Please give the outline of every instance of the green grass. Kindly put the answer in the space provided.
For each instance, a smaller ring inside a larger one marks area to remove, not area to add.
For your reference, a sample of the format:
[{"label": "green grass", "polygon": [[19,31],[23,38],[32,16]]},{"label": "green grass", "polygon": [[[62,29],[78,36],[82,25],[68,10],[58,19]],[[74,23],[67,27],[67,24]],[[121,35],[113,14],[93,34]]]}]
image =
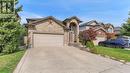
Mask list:
[{"label": "green grass", "polygon": [[25,51],[20,51],[16,52],[12,54],[4,55],[0,56],[0,73],[12,73],[15,68],[22,57]]},{"label": "green grass", "polygon": [[125,60],[126,62],[130,62],[130,50],[128,50],[117,48],[110,48],[106,47],[96,46],[97,52],[97,53],[101,55],[106,56],[106,55],[110,57],[113,57],[117,60]]}]

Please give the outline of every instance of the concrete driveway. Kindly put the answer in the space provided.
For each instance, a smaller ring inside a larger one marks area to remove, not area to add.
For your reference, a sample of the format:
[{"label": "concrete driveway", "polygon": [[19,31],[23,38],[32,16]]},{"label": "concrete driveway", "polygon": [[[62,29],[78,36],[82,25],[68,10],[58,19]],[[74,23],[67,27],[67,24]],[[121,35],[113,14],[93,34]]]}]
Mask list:
[{"label": "concrete driveway", "polygon": [[100,56],[93,54],[92,54],[88,52],[82,51],[77,48],[71,47],[45,47],[43,48],[36,48],[28,49],[26,53],[19,64],[18,65],[14,72],[15,73],[130,73],[130,66],[107,58],[104,58]]}]

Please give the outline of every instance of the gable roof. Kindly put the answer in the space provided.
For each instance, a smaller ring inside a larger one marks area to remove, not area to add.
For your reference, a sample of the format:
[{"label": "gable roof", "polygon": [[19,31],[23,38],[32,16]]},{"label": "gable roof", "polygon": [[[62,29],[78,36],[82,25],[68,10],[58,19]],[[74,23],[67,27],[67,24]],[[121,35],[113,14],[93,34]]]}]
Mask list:
[{"label": "gable roof", "polygon": [[62,22],[67,22],[73,19],[76,19],[80,24],[82,22],[78,17],[74,16],[67,18]]},{"label": "gable roof", "polygon": [[108,32],[103,28],[101,27],[93,30],[95,31],[102,30],[106,33]]},{"label": "gable roof", "polygon": [[54,21],[66,29],[69,29],[61,22],[63,21],[58,20],[52,16],[47,16],[49,17],[41,18],[37,18],[27,19],[28,23],[30,21],[34,21],[27,24],[28,25],[38,25],[36,23],[50,19]]},{"label": "gable roof", "polygon": [[93,25],[90,24],[95,23],[97,24],[95,25],[94,26],[98,25],[96,26],[99,26],[98,22],[96,20],[92,20],[92,21],[87,22],[80,25],[80,27],[88,26],[92,26]]},{"label": "gable roof", "polygon": [[112,24],[108,23],[104,25],[106,26],[104,27],[109,28],[111,25],[114,29],[114,26]]},{"label": "gable roof", "polygon": [[44,19],[42,18],[28,18],[26,19],[29,24],[29,21],[34,21]]},{"label": "gable roof", "polygon": [[121,27],[116,27],[115,26],[114,31],[120,31],[121,29]]},{"label": "gable roof", "polygon": [[[114,28],[114,26],[113,25],[109,23],[105,24],[101,22],[97,22],[96,20],[92,20],[92,21],[87,22],[80,25],[80,27],[91,26],[98,27],[96,26],[104,27],[102,28],[106,29],[110,28],[110,26]],[[91,25],[92,23],[96,23],[96,25]]]}]

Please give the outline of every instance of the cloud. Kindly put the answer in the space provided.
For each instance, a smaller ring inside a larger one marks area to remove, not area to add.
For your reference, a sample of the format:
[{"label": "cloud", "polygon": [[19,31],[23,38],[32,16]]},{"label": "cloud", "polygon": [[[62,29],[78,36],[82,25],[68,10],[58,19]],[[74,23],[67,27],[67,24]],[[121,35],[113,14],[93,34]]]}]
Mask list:
[{"label": "cloud", "polygon": [[25,11],[18,14],[21,16],[21,23],[26,23],[26,18],[42,18],[42,16],[35,13]]}]

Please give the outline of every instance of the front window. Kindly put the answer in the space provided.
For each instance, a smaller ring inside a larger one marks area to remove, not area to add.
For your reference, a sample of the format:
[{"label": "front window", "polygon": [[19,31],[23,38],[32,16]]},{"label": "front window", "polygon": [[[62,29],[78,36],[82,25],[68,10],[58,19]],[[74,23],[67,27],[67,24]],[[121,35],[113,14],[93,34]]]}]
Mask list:
[{"label": "front window", "polygon": [[112,33],[112,28],[109,28],[108,31],[110,33]]}]

